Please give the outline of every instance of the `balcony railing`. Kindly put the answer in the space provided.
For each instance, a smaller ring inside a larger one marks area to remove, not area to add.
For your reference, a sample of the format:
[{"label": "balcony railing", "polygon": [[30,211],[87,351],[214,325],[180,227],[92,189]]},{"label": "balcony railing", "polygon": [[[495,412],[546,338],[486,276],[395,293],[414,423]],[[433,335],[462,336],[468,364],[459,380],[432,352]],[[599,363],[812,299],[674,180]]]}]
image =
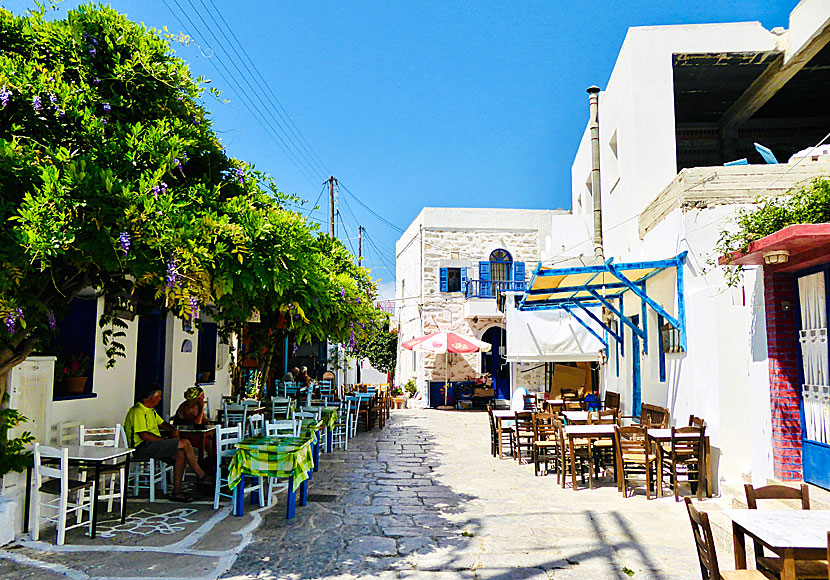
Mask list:
[{"label": "balcony railing", "polygon": [[496,298],[498,294],[507,291],[524,291],[526,288],[526,281],[496,281],[468,280],[466,287],[466,298]]}]

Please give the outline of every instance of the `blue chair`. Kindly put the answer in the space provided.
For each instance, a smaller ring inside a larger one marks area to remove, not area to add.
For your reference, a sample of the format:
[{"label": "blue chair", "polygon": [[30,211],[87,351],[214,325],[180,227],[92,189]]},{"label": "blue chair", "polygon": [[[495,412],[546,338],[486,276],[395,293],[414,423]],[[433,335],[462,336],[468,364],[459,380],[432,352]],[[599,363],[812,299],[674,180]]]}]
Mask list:
[{"label": "blue chair", "polygon": [[770,149],[756,142],[754,145],[758,152],[766,162],[768,164],[779,164],[778,160]]}]

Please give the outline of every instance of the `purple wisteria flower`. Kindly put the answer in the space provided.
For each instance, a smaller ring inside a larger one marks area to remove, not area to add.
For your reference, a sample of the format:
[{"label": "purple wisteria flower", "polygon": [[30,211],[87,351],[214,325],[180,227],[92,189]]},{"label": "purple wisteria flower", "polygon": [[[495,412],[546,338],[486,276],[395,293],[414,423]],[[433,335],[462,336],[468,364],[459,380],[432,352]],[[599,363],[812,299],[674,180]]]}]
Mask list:
[{"label": "purple wisteria flower", "polygon": [[129,232],[125,231],[120,234],[119,238],[121,247],[125,254],[128,255],[131,244],[131,238]]},{"label": "purple wisteria flower", "polygon": [[33,98],[32,105],[34,110],[39,112],[42,108],[42,106],[40,96],[36,96]]},{"label": "purple wisteria flower", "polygon": [[293,343],[292,351],[292,355],[296,354],[297,351],[299,347],[296,343]]},{"label": "purple wisteria flower", "polygon": [[349,345],[349,349],[354,349],[356,345],[356,342],[355,337],[353,332],[350,332]]},{"label": "purple wisteria flower", "polygon": [[49,95],[49,99],[52,104],[55,104],[57,101],[57,96],[53,93]]},{"label": "purple wisteria flower", "polygon": [[47,314],[47,322],[50,329],[54,331],[56,329],[56,325],[57,325],[55,316],[53,311],[50,310]]},{"label": "purple wisteria flower", "polygon": [[58,109],[58,111],[57,112],[59,117],[63,117],[65,115],[65,111],[62,109]]},{"label": "purple wisteria flower", "polygon": [[235,172],[238,180],[241,186],[244,182],[244,177],[245,173],[243,168],[239,167],[237,167]]},{"label": "purple wisteria flower", "polygon": [[167,267],[166,282],[168,288],[172,289],[176,287],[181,277],[178,271],[178,267],[175,259],[169,261]]},{"label": "purple wisteria flower", "polygon": [[174,161],[175,164],[177,169],[178,169],[182,176],[182,177],[186,176],[184,174],[183,167],[181,161],[177,158],[175,158]]},{"label": "purple wisteria flower", "polygon": [[154,185],[156,186],[153,186],[152,191],[155,197],[158,197],[160,192],[160,189],[158,185]]},{"label": "purple wisteria flower", "polygon": [[112,111],[111,110],[111,106],[108,102],[104,102],[103,104],[102,102],[102,107],[103,111],[108,112]]},{"label": "purple wisteria flower", "polygon": [[5,318],[4,322],[9,333],[12,334],[14,333],[15,329],[16,320],[14,312],[10,312]]},{"label": "purple wisteria flower", "polygon": [[92,83],[97,86],[98,84],[99,86],[101,82],[100,78],[97,78],[93,79]]},{"label": "purple wisteria flower", "polygon": [[166,193],[168,188],[168,185],[164,182],[160,183],[161,193]]},{"label": "purple wisteria flower", "polygon": [[198,317],[199,309],[199,303],[198,299],[194,297],[190,297],[189,301],[192,312],[192,318],[194,319]]},{"label": "purple wisteria flower", "polygon": [[102,124],[105,125],[108,123],[107,119],[102,117],[101,120],[100,118]]},{"label": "purple wisteria flower", "polygon": [[341,288],[340,289],[340,294],[342,298],[345,298],[346,293],[345,289]]},{"label": "purple wisteria flower", "polygon": [[7,89],[4,84],[0,90],[0,106],[1,104],[3,109],[8,103],[13,93],[12,91]]},{"label": "purple wisteria flower", "polygon": [[94,48],[96,47],[90,47],[88,52],[89,52],[90,55],[94,57],[97,53],[97,50]]}]

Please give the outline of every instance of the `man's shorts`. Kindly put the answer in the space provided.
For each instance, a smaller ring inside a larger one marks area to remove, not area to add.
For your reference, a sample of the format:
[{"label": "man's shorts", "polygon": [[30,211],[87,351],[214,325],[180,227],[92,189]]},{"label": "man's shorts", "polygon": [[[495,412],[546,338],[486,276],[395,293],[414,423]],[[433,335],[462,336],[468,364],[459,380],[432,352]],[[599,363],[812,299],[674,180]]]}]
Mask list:
[{"label": "man's shorts", "polygon": [[178,450],[179,439],[164,439],[156,441],[144,441],[136,448],[131,458],[136,460],[157,459],[170,463],[172,463]]}]

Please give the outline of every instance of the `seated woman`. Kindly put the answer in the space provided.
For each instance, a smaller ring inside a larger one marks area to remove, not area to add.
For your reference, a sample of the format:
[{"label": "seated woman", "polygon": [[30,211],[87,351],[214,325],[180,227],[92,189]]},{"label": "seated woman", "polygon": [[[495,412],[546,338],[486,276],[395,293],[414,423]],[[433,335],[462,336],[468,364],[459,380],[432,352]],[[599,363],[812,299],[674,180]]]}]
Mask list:
[{"label": "seated woman", "polygon": [[203,389],[198,386],[194,386],[187,389],[184,394],[185,400],[181,403],[172,419],[173,424],[183,426],[188,425],[205,427],[211,424],[205,413],[205,394]]}]

